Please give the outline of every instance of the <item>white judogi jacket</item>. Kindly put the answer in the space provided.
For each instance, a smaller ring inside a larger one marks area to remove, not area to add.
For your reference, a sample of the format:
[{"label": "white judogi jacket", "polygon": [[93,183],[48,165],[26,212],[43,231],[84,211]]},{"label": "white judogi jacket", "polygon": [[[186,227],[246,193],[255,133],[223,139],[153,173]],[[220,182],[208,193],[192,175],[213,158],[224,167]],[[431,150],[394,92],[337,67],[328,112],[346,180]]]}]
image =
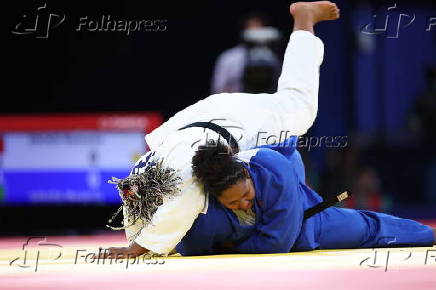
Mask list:
[{"label": "white judogi jacket", "polygon": [[[179,171],[183,181],[180,194],[170,199],[165,199],[154,215],[151,223],[145,226],[140,222],[126,229],[126,235],[130,243],[134,241],[141,246],[156,253],[165,254],[170,252],[181,240],[190,228],[199,214],[207,212],[207,198],[200,185],[196,183],[192,176],[191,160],[198,146],[205,143],[206,139],[218,139],[218,135],[211,130],[200,128],[189,128],[179,131],[178,129],[193,122],[210,121],[226,128],[238,141],[240,150],[245,150],[261,145],[284,141],[285,136],[302,135],[311,127],[316,117],[318,104],[319,67],[323,61],[323,42],[308,31],[296,31],[291,34],[289,43],[285,53],[282,71],[278,84],[278,91],[273,94],[262,94],[226,93],[213,95],[190,106],[178,113],[152,132],[146,136],[147,143],[154,156],[150,159],[163,158],[164,164]],[[147,157],[148,152],[137,163],[144,161]]]}]

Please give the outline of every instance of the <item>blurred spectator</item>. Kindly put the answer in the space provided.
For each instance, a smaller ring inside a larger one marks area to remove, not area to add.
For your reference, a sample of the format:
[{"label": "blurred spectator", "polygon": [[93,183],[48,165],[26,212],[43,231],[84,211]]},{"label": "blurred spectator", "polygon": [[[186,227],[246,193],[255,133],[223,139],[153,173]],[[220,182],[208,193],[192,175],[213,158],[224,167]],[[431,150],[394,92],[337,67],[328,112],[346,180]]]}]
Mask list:
[{"label": "blurred spectator", "polygon": [[348,148],[345,150],[347,151],[331,150],[326,153],[326,167],[322,176],[322,190],[323,194],[327,196],[338,193],[344,190],[351,189],[357,174],[360,157],[359,153],[356,149]]},{"label": "blurred spectator", "polygon": [[305,179],[306,185],[315,190],[316,191],[320,192],[321,188],[319,171],[315,168],[314,163],[312,157],[307,150],[305,150],[301,148],[299,148],[299,152],[301,155],[303,162],[305,166]]},{"label": "blurred spectator", "polygon": [[361,169],[356,178],[355,182],[352,187],[353,196],[345,201],[345,207],[350,208],[363,209],[375,211],[381,211],[388,212],[391,208],[391,203],[387,196],[383,195],[382,191],[381,182],[377,172],[373,168],[367,167]]},{"label": "blurred spectator", "polygon": [[371,167],[363,167],[361,159],[361,154],[359,149],[355,147],[349,147],[344,151],[332,150],[327,152],[326,159],[326,167],[322,179],[322,191],[324,196],[329,196],[340,193],[342,191],[349,190],[354,194],[340,205],[348,208],[363,209],[377,211],[389,211],[391,208],[391,201],[383,192],[380,179],[376,170]]},{"label": "blurred spectator", "polygon": [[425,175],[426,182],[425,183],[426,188],[425,193],[428,202],[436,202],[436,155],[434,152],[436,144],[436,67],[434,66],[427,69],[427,89],[422,94],[418,96],[409,120],[409,127],[414,135],[418,138],[423,148],[427,150],[429,155],[427,161],[427,167]]},{"label": "blurred spectator", "polygon": [[279,76],[281,68],[281,63],[274,51],[274,47],[277,43],[280,37],[279,32],[276,28],[268,26],[266,18],[261,14],[255,13],[251,13],[243,19],[241,37],[241,43],[236,46],[221,53],[217,59],[212,77],[211,93],[236,92],[259,93],[275,92],[277,85],[277,80]]},{"label": "blurred spectator", "polygon": [[436,67],[430,67],[427,71],[427,88],[417,99],[410,117],[409,122],[409,127],[415,135],[419,138],[423,145],[433,147],[436,143],[436,136],[435,132],[436,128]]}]

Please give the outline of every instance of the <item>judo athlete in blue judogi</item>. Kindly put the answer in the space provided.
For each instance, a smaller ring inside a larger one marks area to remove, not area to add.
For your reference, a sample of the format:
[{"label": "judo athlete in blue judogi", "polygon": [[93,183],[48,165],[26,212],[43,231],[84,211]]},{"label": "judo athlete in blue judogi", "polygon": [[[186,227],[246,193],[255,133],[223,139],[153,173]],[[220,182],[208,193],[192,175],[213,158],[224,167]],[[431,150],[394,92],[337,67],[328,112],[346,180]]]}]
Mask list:
[{"label": "judo athlete in blue judogi", "polygon": [[358,248],[399,246],[432,246],[435,242],[435,230],[418,222],[389,215],[370,211],[330,207],[304,220],[304,211],[322,202],[322,198],[305,184],[304,166],[300,155],[296,148],[297,137],[293,137],[278,145],[262,146],[255,149],[234,154],[228,146],[218,142],[211,143],[200,147],[193,159],[193,171],[205,187],[209,200],[209,205],[206,213],[199,216],[187,234],[175,249],[183,255],[207,255],[221,253],[281,253],[319,249]]}]

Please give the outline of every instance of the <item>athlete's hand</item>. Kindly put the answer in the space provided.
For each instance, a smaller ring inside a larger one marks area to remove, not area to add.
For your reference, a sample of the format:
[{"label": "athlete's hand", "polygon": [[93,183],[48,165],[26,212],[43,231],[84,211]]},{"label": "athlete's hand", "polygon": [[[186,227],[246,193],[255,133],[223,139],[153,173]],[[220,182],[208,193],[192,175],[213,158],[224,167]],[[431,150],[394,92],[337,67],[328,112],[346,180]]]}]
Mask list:
[{"label": "athlete's hand", "polygon": [[[127,257],[132,258],[139,256],[149,251],[149,250],[146,249],[138,245],[138,244],[134,242],[128,247],[111,247],[106,250],[102,251],[98,254],[99,258],[123,258]],[[97,257],[97,255],[94,256]]]}]

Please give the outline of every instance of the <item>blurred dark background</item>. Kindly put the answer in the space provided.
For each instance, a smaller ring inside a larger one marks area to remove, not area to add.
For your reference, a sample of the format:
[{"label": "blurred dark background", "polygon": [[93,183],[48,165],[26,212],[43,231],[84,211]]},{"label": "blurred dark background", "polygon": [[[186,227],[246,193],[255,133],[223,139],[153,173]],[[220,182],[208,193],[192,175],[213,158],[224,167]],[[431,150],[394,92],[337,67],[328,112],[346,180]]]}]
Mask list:
[{"label": "blurred dark background", "polygon": [[[251,11],[261,11],[282,34],[281,50],[285,46],[292,28],[292,22],[289,12],[289,1],[222,1],[183,2],[157,1],[16,1],[5,4],[2,38],[4,66],[0,111],[1,115],[31,114],[156,111],[161,113],[165,119],[189,105],[209,95],[213,68],[219,53],[239,43],[241,16]],[[436,11],[434,1],[336,1],[341,11],[341,20],[316,26],[316,33],[325,43],[325,58],[321,70],[318,118],[307,136],[347,136],[348,146],[344,148],[302,148],[307,167],[308,183],[322,194],[331,194],[350,188],[356,195],[345,206],[383,211],[411,218],[436,218],[436,156],[434,152],[436,127],[436,75]],[[103,229],[106,221],[117,206],[103,203],[34,205],[13,204],[2,202],[0,212],[0,234],[17,234],[70,232],[75,233]],[[160,20],[160,31],[138,31],[128,34],[124,31],[77,31],[81,16],[98,21],[104,14],[118,20],[145,19]],[[27,23],[23,15],[35,15],[38,7],[44,4],[47,8],[38,12],[42,24],[51,18],[53,27],[57,19],[50,14],[65,15],[64,23],[50,29],[48,38],[37,38],[45,35],[44,26],[31,34],[12,34],[18,23]],[[386,19],[390,19],[384,31],[373,27],[381,27]]]}]

